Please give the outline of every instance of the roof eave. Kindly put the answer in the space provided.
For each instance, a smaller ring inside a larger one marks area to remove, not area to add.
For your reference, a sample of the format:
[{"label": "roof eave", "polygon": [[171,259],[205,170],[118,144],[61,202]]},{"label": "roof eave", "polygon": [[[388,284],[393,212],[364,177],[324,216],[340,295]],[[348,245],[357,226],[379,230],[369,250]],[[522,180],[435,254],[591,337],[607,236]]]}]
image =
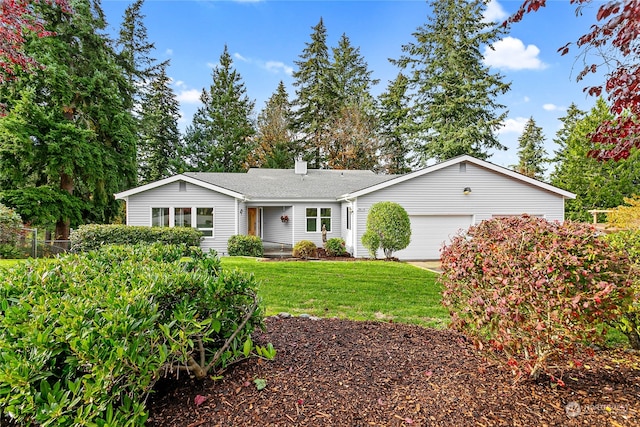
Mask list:
[{"label": "roof eave", "polygon": [[117,193],[114,195],[116,199],[121,199],[126,200],[129,196],[137,194],[179,181],[184,181],[197,186],[215,191],[235,198],[244,200],[246,198],[243,194],[199,180],[199,179],[181,174],[179,174],[164,179],[140,186],[132,189]]}]

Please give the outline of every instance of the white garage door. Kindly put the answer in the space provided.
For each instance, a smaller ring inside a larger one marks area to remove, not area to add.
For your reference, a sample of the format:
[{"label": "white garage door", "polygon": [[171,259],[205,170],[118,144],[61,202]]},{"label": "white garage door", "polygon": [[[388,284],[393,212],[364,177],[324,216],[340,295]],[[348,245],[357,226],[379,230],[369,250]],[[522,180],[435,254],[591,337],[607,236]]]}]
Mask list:
[{"label": "white garage door", "polygon": [[439,216],[425,215],[410,216],[412,230],[411,241],[410,245],[406,249],[393,253],[397,258],[405,260],[435,260],[440,258],[440,249],[444,241],[448,242],[460,229],[467,230],[472,223],[473,217],[470,215],[443,215]]}]

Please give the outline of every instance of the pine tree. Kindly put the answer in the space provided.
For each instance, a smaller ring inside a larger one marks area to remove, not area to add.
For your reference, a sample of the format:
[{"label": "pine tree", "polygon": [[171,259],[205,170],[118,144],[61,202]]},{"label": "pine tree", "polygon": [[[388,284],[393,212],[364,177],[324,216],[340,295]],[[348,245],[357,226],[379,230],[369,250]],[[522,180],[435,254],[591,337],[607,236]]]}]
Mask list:
[{"label": "pine tree", "polygon": [[291,105],[284,83],[280,81],[276,91],[266,103],[265,107],[259,115],[257,122],[257,132],[255,138],[257,145],[256,149],[249,155],[248,162],[249,167],[278,168],[286,169],[294,167],[294,160],[299,153],[294,136],[290,129]]},{"label": "pine tree", "polygon": [[179,104],[170,85],[170,79],[165,72],[169,62],[159,64],[159,70],[150,82],[148,90],[143,94],[140,115],[140,132],[138,150],[138,174],[139,182],[143,184],[158,180],[174,174],[179,163],[180,133],[178,128],[179,110]]},{"label": "pine tree", "polygon": [[26,40],[25,49],[44,68],[32,74],[23,74],[0,90],[0,103],[6,104],[6,115],[0,118],[0,181],[3,188],[36,188],[46,192],[53,189],[64,193],[68,209],[55,219],[56,239],[67,239],[71,224],[110,221],[120,209],[112,194],[133,186],[136,181],[136,165],[135,122],[130,112],[130,88],[123,69],[119,65],[111,41],[104,34],[106,23],[98,1],[78,0],[73,3],[73,14],[41,2],[33,5],[38,15],[43,17],[46,29],[56,33],[56,37],[44,38],[33,37]]},{"label": "pine tree", "polygon": [[576,198],[566,202],[566,217],[572,220],[591,221],[592,216],[588,211],[594,209],[610,209],[621,205],[626,197],[630,197],[637,192],[637,184],[640,180],[640,170],[637,166],[640,156],[638,151],[632,153],[628,159],[620,160],[599,161],[586,155],[595,145],[589,137],[603,121],[613,119],[609,108],[603,99],[599,98],[595,105],[586,115],[573,106],[569,110],[567,116],[562,119],[564,126],[558,133],[556,141],[560,146],[555,158],[556,167],[551,176],[551,183],[576,194]]},{"label": "pine tree", "polygon": [[491,45],[501,34],[501,28],[481,19],[486,5],[484,0],[430,0],[432,13],[427,24],[420,26],[414,34],[415,42],[404,45],[402,49],[405,54],[393,62],[409,72],[409,91],[411,95],[412,126],[411,133],[416,144],[414,148],[424,165],[430,159],[443,160],[463,154],[468,154],[484,159],[490,156],[488,149],[507,149],[498,140],[495,133],[506,116],[506,112],[499,113],[505,107],[496,102],[496,97],[506,92],[511,85],[503,82],[503,76],[491,73],[489,68],[483,64],[482,46]]},{"label": "pine tree", "polygon": [[522,134],[518,139],[519,143],[518,153],[519,163],[513,168],[518,172],[529,177],[542,180],[546,167],[543,165],[548,162],[546,150],[544,148],[544,136],[542,132],[542,128],[537,126],[532,116],[526,124]]},{"label": "pine tree", "polygon": [[209,90],[203,90],[201,97],[203,105],[194,115],[192,124],[187,128],[184,140],[184,157],[187,162],[184,166],[186,170],[191,170],[205,172],[237,172],[246,170],[246,161],[255,144],[252,138],[255,132],[251,118],[255,102],[247,98],[245,86],[240,75],[232,66],[233,62],[226,44],[218,65],[212,72],[212,78],[213,82]]},{"label": "pine tree", "polygon": [[291,128],[298,136],[301,145],[306,153],[306,158],[313,160],[313,166],[318,169],[322,163],[322,159],[320,146],[323,136],[330,127],[331,109],[331,101],[328,78],[330,64],[329,59],[329,50],[326,43],[326,28],[321,17],[318,24],[314,27],[311,36],[311,42],[307,43],[298,61],[294,62],[298,68],[293,74],[295,80],[293,84],[296,88],[296,97],[293,103],[294,107],[294,114],[292,118]]},{"label": "pine tree", "polygon": [[407,130],[407,124],[410,113],[410,109],[407,104],[408,79],[400,72],[395,79],[389,83],[386,91],[379,96],[379,130],[381,141],[381,163],[385,172],[391,174],[402,174],[410,172],[414,161],[408,141]]}]

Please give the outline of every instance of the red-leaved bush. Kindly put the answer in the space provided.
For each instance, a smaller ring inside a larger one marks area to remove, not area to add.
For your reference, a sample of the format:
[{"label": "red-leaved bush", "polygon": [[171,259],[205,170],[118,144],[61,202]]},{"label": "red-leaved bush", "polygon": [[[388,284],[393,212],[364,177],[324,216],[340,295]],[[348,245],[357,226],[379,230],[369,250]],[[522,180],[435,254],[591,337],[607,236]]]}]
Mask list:
[{"label": "red-leaved bush", "polygon": [[619,318],[620,308],[632,298],[631,283],[628,275],[629,261],[598,237],[592,227],[583,224],[550,222],[539,218],[523,216],[486,220],[454,238],[449,246],[443,248],[441,257],[443,272],[441,279],[444,285],[443,302],[452,316],[451,326],[471,336],[479,347],[484,347],[487,343],[518,376],[526,375],[536,379],[541,372],[558,375],[568,363],[581,364],[580,359],[593,352],[586,344],[603,342],[603,323]]}]

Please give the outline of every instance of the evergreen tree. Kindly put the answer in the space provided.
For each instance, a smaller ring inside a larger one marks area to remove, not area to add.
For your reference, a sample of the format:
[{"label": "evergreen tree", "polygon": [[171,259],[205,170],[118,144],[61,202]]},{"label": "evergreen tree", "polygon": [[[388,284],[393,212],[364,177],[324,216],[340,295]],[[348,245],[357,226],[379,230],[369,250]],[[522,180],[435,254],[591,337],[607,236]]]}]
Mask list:
[{"label": "evergreen tree", "polygon": [[394,81],[389,83],[386,91],[379,96],[379,132],[381,140],[381,161],[385,172],[391,174],[402,174],[410,172],[414,160],[407,139],[407,123],[410,112],[407,100],[408,79],[400,72]]},{"label": "evergreen tree", "polygon": [[339,41],[338,46],[332,49],[333,56],[326,77],[328,84],[329,95],[326,109],[330,117],[331,125],[320,139],[320,147],[322,155],[322,166],[334,169],[378,169],[378,155],[379,146],[376,129],[375,101],[370,92],[371,86],[377,84],[379,80],[372,80],[370,71],[366,62],[360,53],[359,49],[352,46],[348,37],[344,33]]},{"label": "evergreen tree", "polygon": [[337,47],[332,48],[333,58],[328,69],[327,76],[329,87],[330,102],[331,100],[334,108],[327,108],[330,112],[334,113],[343,107],[349,105],[358,105],[365,109],[372,108],[374,100],[370,93],[371,87],[379,83],[379,80],[371,79],[372,71],[368,70],[368,65],[361,54],[359,48],[354,48],[346,34],[343,34],[338,43]]},{"label": "evergreen tree", "polygon": [[483,64],[482,46],[491,45],[502,34],[500,27],[482,20],[482,14],[486,7],[485,0],[430,0],[432,13],[427,24],[418,28],[414,35],[416,41],[402,46],[404,54],[399,60],[393,61],[403,69],[408,69],[409,87],[412,98],[412,134],[416,152],[424,165],[430,159],[443,160],[463,154],[468,154],[484,159],[490,156],[488,149],[507,149],[497,139],[495,133],[506,116],[506,112],[498,112],[505,107],[496,102],[496,98],[507,91],[511,85],[503,82],[503,76],[491,73],[489,68]]},{"label": "evergreen tree", "polygon": [[212,72],[212,78],[213,82],[209,90],[203,90],[201,97],[203,105],[194,115],[192,124],[187,128],[184,140],[184,156],[187,162],[184,166],[187,170],[206,172],[237,172],[246,170],[246,161],[255,144],[252,138],[255,132],[251,118],[255,102],[249,99],[246,94],[246,89],[240,75],[232,66],[233,62],[226,44],[218,65]]},{"label": "evergreen tree", "polygon": [[158,66],[155,59],[150,56],[155,47],[154,43],[148,41],[147,29],[144,24],[144,16],[141,11],[145,0],[137,0],[126,8],[120,30],[117,44],[120,49],[118,56],[121,64],[124,69],[128,80],[129,86],[132,90],[131,96],[132,100],[132,108],[139,108],[139,102],[144,95],[144,93],[150,80],[155,77],[158,70]]},{"label": "evergreen tree", "polygon": [[67,240],[70,226],[82,222],[109,222],[119,210],[119,204],[114,200],[113,193],[132,187],[136,180],[136,165],[135,122],[130,112],[130,88],[123,69],[118,63],[111,41],[104,34],[106,24],[98,1],[79,0],[73,3],[73,13],[52,7],[45,2],[34,3],[33,7],[45,23],[46,30],[55,32],[56,37],[44,38],[32,37],[25,41],[25,51],[44,67],[31,74],[23,74],[0,90],[0,103],[6,104],[6,115],[0,118],[0,185],[4,188],[41,189],[44,193],[55,189],[64,193],[68,209],[55,220],[56,238]]},{"label": "evergreen tree", "polygon": [[640,156],[638,151],[632,153],[628,159],[617,161],[599,161],[586,155],[595,146],[589,137],[603,121],[613,119],[609,108],[603,99],[599,98],[594,108],[592,108],[586,115],[572,105],[568,111],[568,115],[562,119],[564,126],[559,132],[555,140],[560,147],[555,156],[556,167],[551,176],[551,183],[576,194],[576,199],[566,201],[566,215],[568,219],[588,222],[592,220],[592,216],[588,211],[594,209],[610,209],[621,205],[626,197],[630,197],[637,192],[637,186],[640,181],[640,170],[637,166]]},{"label": "evergreen tree", "polygon": [[546,167],[543,165],[548,162],[546,150],[544,148],[544,136],[542,132],[542,128],[537,126],[532,116],[528,121],[521,136],[518,138],[519,144],[518,153],[519,163],[513,168],[518,172],[529,177],[542,180]]},{"label": "evergreen tree", "polygon": [[140,115],[140,127],[138,151],[138,177],[141,184],[152,182],[172,175],[178,171],[176,169],[179,163],[180,133],[178,128],[179,110],[179,104],[170,85],[170,79],[165,72],[169,62],[159,64],[159,70],[150,82],[148,90],[143,94]]},{"label": "evergreen tree", "polygon": [[298,68],[293,74],[295,80],[293,84],[296,88],[296,97],[294,101],[294,113],[292,119],[291,127],[300,140],[301,145],[306,153],[306,158],[313,160],[313,167],[320,168],[322,161],[320,146],[323,136],[330,127],[331,109],[332,103],[330,93],[328,78],[330,64],[329,59],[329,50],[326,43],[326,30],[322,18],[314,28],[311,37],[311,42],[307,43],[298,61],[294,62]]},{"label": "evergreen tree", "polygon": [[291,105],[284,83],[280,81],[276,91],[266,103],[265,107],[259,115],[257,122],[257,131],[255,139],[258,147],[249,155],[248,162],[249,167],[278,168],[286,169],[294,167],[294,160],[299,153],[292,133],[290,129]]}]

